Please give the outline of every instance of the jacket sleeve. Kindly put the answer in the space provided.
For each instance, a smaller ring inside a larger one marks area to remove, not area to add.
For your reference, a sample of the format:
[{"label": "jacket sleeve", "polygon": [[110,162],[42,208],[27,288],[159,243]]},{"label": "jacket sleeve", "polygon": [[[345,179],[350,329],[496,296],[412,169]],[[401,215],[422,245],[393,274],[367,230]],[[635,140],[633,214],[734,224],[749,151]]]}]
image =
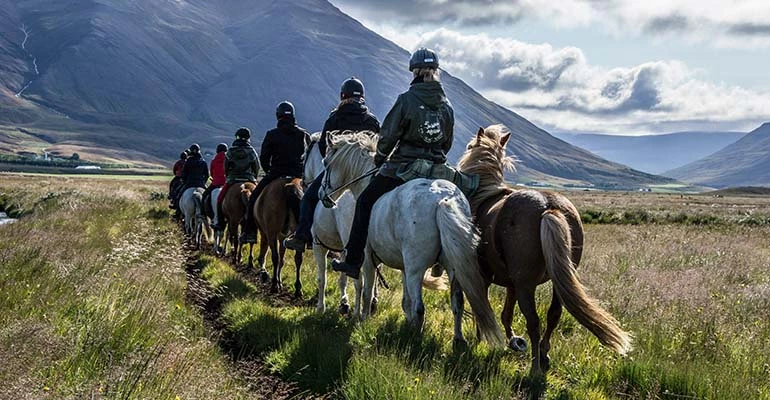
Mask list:
[{"label": "jacket sleeve", "polygon": [[187,181],[190,175],[190,168],[191,170],[190,164],[192,163],[185,162],[185,163],[182,169],[181,177],[183,181]]},{"label": "jacket sleeve", "polygon": [[453,144],[454,117],[454,113],[451,105],[448,105],[448,111],[447,132],[444,133],[447,135],[447,141],[442,145],[442,149],[445,155],[448,154]]},{"label": "jacket sleeve", "polygon": [[226,153],[226,154],[224,162],[224,169],[225,175],[226,177],[231,175],[232,173],[233,163],[230,157],[230,152]]},{"label": "jacket sleeve", "polygon": [[377,146],[377,153],[375,157],[375,162],[380,164],[386,160],[397,144],[403,134],[403,128],[402,123],[404,115],[404,99],[403,94],[398,97],[396,102],[385,118],[381,128],[379,140]]},{"label": "jacket sleeve", "polygon": [[[203,171],[203,175],[205,175],[204,179],[203,180],[205,183],[212,175],[210,174],[209,165],[204,161],[203,160],[204,168],[202,169]],[[212,163],[213,165],[213,160]]]},{"label": "jacket sleeve", "polygon": [[336,119],[332,113],[326,121],[322,130],[321,136],[318,144],[320,153],[325,158],[328,145],[328,132],[336,129]]},{"label": "jacket sleeve", "polygon": [[272,156],[271,149],[271,134],[266,134],[261,146],[259,157],[260,164],[265,173],[269,173],[271,165],[271,160]]},{"label": "jacket sleeve", "polygon": [[379,134],[381,129],[379,120],[373,115],[369,115],[368,129],[377,134]]},{"label": "jacket sleeve", "polygon": [[257,178],[259,174],[260,168],[258,160],[258,156],[256,152],[256,150],[252,149],[252,158],[250,163],[250,167],[252,171],[254,177]]}]

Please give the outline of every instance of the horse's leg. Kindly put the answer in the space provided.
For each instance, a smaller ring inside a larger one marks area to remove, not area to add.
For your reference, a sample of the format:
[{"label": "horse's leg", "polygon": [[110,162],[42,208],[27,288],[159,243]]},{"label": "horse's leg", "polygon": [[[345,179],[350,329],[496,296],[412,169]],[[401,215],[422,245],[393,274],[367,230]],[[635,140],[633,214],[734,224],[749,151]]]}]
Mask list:
[{"label": "horse's leg", "polygon": [[[375,273],[373,288],[373,296],[371,304],[371,314],[376,314],[378,309],[378,292],[379,284],[377,275]],[[380,265],[375,265],[374,267],[374,271],[377,272]]]},{"label": "horse's leg", "polygon": [[[363,280],[359,277],[360,278],[354,281],[355,293],[354,318],[361,319],[362,303]],[[341,275],[346,276],[343,272]]]},{"label": "horse's leg", "polygon": [[[371,254],[366,254],[362,267],[362,274],[359,278],[363,280],[362,309],[361,319],[364,320],[371,314],[371,303],[373,296],[373,289],[375,277],[374,265],[373,264]],[[369,250],[367,253],[371,253]]]},{"label": "horse's leg", "polygon": [[550,359],[548,355],[550,348],[550,339],[552,334],[559,322],[562,312],[562,306],[558,296],[555,290],[552,293],[552,301],[547,314],[547,321],[546,330],[540,343],[540,356],[541,366],[545,372],[550,368]]},{"label": "horse's leg", "polygon": [[422,267],[418,264],[411,264],[407,261],[404,266],[405,274],[405,279],[407,282],[407,287],[412,303],[412,314],[413,318],[410,324],[421,333],[424,323],[425,309],[422,297],[422,282],[425,270],[424,263]]},{"label": "horse's leg", "polygon": [[323,313],[325,309],[326,272],[327,263],[326,258],[327,250],[319,245],[313,246],[313,252],[317,267],[317,285],[318,289],[317,298],[317,311]]},{"label": "horse's leg", "polygon": [[512,328],[513,314],[516,302],[516,291],[515,287],[506,287],[506,296],[504,306],[501,315],[501,320],[506,332],[506,336],[508,339],[508,345],[512,350],[524,352],[527,350],[527,342],[522,337],[514,335]]},{"label": "horse's leg", "polygon": [[340,303],[338,308],[338,312],[343,315],[347,315],[350,311],[349,298],[348,300],[347,289],[348,279],[347,275],[343,273],[339,273],[338,281],[338,285],[341,297],[340,299]]},{"label": "horse's leg", "polygon": [[403,284],[402,293],[403,293],[402,300],[402,310],[404,311],[407,322],[411,324],[412,318],[412,301],[409,292],[407,281],[406,273],[402,271],[402,286]]},{"label": "horse's leg", "polygon": [[269,281],[270,278],[265,266],[266,260],[266,256],[268,249],[268,241],[266,235],[260,235],[260,246],[257,261],[259,265],[260,269],[259,276],[262,283],[265,284]]},{"label": "horse's leg", "polygon": [[[301,278],[300,274],[303,261],[303,251],[295,251],[294,259],[295,263],[296,274],[295,287],[295,298],[302,298],[302,289]],[[282,248],[284,246],[281,244]],[[285,246],[284,249],[285,252]]]},{"label": "horse's leg", "polygon": [[278,293],[280,288],[281,276],[280,277],[281,269],[281,255],[278,248],[278,242],[277,238],[268,238],[269,246],[271,254],[271,258],[273,266],[273,273],[272,282],[270,290],[270,293]]},{"label": "horse's leg", "polygon": [[[519,306],[526,320],[528,335],[531,343],[536,344],[540,343],[540,323],[536,308],[535,295],[535,287],[524,287],[518,286],[516,292]],[[532,364],[530,372],[530,376],[537,377],[542,376],[543,372],[540,362],[540,349],[538,345],[532,345]]]},{"label": "horse's leg", "polygon": [[462,289],[455,278],[455,274],[453,269],[449,269],[451,306],[454,318],[454,329],[453,346],[467,346],[467,343],[463,336],[462,329],[462,322],[464,307],[464,298]]}]

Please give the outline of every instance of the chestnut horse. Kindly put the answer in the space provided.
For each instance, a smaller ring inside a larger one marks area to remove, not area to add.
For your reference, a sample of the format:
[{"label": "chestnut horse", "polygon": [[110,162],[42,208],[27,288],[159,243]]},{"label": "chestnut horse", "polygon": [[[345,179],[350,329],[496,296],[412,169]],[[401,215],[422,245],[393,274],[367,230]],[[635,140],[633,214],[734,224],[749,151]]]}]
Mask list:
[{"label": "chestnut horse", "polygon": [[[267,185],[258,198],[253,209],[254,217],[258,228],[260,239],[260,247],[257,261],[260,267],[260,275],[264,283],[269,279],[265,266],[266,254],[269,246],[273,267],[273,275],[271,287],[271,293],[276,293],[282,289],[281,275],[286,249],[283,245],[284,238],[295,229],[297,221],[290,209],[289,202],[294,201],[299,202],[303,194],[300,178],[279,178]],[[301,297],[301,289],[300,270],[303,258],[303,251],[297,251],[294,257],[296,271],[295,290],[294,297]],[[249,248],[249,267],[253,267],[252,249]]]},{"label": "chestnut horse", "polygon": [[[228,234],[228,241],[233,245],[232,256],[233,263],[238,264],[241,259],[241,251],[242,245],[239,241],[239,226],[246,213],[249,197],[251,192],[256,186],[254,183],[246,182],[239,185],[235,184],[228,189],[222,204],[222,214],[219,224],[223,225],[226,221]],[[226,252],[227,243],[225,243],[223,254],[227,253]]]},{"label": "chestnut horse", "polygon": [[[582,256],[583,240],[583,229],[579,214],[574,206],[566,197],[554,192],[511,189],[504,180],[504,170],[513,168],[512,157],[505,157],[505,147],[511,134],[501,125],[494,125],[485,129],[481,127],[458,164],[459,171],[480,175],[480,186],[470,201],[473,214],[481,231],[481,243],[479,247],[479,257],[482,271],[489,282],[508,288],[502,318],[508,338],[525,348],[522,338],[514,338],[510,328],[514,304],[517,300],[526,319],[527,331],[531,342],[532,362],[530,374],[537,377],[549,368],[550,338],[559,321],[563,305],[577,321],[595,335],[601,343],[623,355],[631,349],[631,335],[623,330],[617,321],[588,296],[578,278],[576,269]],[[540,325],[535,302],[535,288],[550,279],[553,283],[552,301],[547,314],[547,327],[541,340]]]}]

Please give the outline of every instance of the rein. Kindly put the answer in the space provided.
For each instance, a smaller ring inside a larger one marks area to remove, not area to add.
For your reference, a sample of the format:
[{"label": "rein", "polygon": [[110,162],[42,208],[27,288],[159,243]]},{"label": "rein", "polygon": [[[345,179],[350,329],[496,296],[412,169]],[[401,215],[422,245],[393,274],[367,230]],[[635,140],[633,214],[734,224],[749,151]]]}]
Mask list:
[{"label": "rein", "polygon": [[[364,179],[373,175],[379,170],[379,167],[375,167],[362,175],[348,182],[341,186],[326,194],[322,200],[325,206],[330,208],[336,206],[336,202],[332,198],[333,195],[359,182]],[[331,188],[331,179],[330,175],[329,166],[333,163],[332,159],[325,169],[326,173],[325,172],[324,182],[323,186],[327,188]]]}]

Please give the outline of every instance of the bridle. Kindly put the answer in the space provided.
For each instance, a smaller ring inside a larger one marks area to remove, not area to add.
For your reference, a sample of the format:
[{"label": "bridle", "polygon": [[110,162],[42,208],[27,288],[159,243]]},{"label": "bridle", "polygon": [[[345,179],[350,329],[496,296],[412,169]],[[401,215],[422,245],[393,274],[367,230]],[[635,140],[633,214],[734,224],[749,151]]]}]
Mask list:
[{"label": "bridle", "polygon": [[[336,206],[336,201],[331,197],[334,195],[361,181],[362,180],[375,174],[379,169],[379,167],[375,167],[360,176],[325,194],[325,195],[321,200],[325,207],[331,208]],[[322,187],[325,191],[331,189],[331,172],[329,168],[337,159],[337,157],[332,157],[324,167],[325,172]]]}]

